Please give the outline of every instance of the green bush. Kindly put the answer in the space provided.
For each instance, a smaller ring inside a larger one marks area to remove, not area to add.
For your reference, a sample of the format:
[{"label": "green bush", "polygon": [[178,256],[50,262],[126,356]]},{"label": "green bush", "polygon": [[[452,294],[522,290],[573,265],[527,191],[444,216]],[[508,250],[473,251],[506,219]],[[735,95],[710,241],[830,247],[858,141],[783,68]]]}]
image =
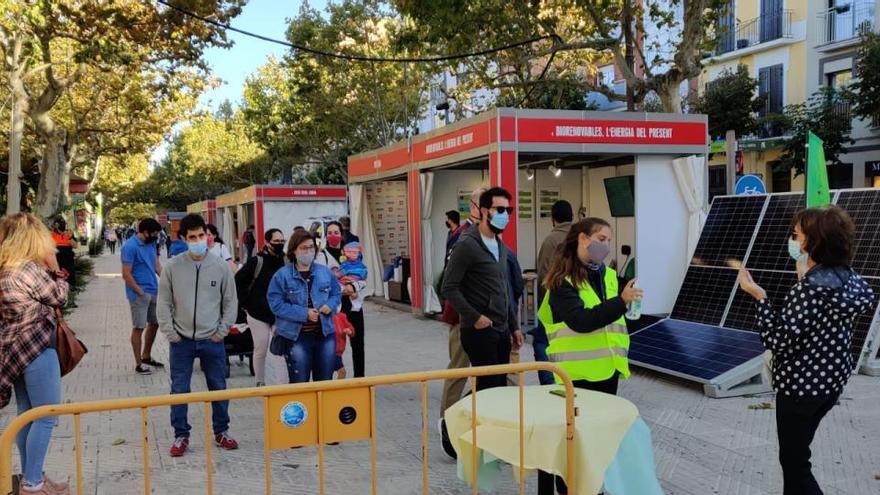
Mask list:
[{"label": "green bush", "polygon": [[77,307],[76,302],[78,294],[85,290],[92,277],[94,269],[94,263],[88,256],[80,256],[76,258],[74,267],[75,275],[73,283],[71,284],[68,299],[68,303],[62,310],[63,315],[68,315],[73,309]]},{"label": "green bush", "polygon": [[88,248],[89,256],[95,257],[100,256],[103,252],[105,244],[101,238],[94,237],[89,240]]}]

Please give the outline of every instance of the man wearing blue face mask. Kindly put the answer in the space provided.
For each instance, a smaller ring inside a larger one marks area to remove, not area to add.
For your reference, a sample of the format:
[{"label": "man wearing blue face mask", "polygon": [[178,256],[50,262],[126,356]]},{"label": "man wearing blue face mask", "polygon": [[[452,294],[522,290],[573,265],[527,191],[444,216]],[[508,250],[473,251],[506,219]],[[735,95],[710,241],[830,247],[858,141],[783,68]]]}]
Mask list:
[{"label": "man wearing blue face mask", "polygon": [[[191,214],[181,219],[180,234],[187,243],[188,251],[173,258],[166,264],[160,279],[157,312],[160,330],[169,342],[171,394],[190,392],[194,360],[199,358],[209,390],[225,390],[227,365],[224,339],[237,317],[237,299],[234,275],[228,263],[208,251],[206,225],[201,215]],[[237,449],[238,444],[229,434],[228,401],[212,402],[213,429],[216,445],[225,450]],[[169,452],[173,458],[186,454],[191,427],[187,422],[187,405],[171,406],[171,422],[176,438]]]},{"label": "man wearing blue face mask", "polygon": [[[483,366],[509,363],[511,349],[519,349],[523,340],[508,288],[508,257],[513,255],[498,237],[504,230],[511,219],[513,209],[510,205],[512,195],[503,188],[494,187],[481,194],[479,201],[481,220],[462,234],[450,257],[444,277],[443,294],[460,316],[461,334],[461,343],[473,366]],[[477,377],[477,390],[506,385],[506,375]]]}]

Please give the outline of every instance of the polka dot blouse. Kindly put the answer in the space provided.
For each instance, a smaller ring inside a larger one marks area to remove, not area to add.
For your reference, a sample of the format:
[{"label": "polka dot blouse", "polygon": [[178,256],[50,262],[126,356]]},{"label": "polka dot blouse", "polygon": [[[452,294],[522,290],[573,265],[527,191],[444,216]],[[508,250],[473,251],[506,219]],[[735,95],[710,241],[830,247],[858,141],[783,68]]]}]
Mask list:
[{"label": "polka dot blouse", "polygon": [[851,269],[843,267],[831,268],[816,266],[790,290],[783,304],[775,309],[773,304],[765,298],[757,303],[758,322],[764,347],[773,353],[773,383],[777,392],[796,397],[819,397],[841,394],[854,368],[853,358],[850,351],[854,317],[874,308],[875,295],[865,281]]}]

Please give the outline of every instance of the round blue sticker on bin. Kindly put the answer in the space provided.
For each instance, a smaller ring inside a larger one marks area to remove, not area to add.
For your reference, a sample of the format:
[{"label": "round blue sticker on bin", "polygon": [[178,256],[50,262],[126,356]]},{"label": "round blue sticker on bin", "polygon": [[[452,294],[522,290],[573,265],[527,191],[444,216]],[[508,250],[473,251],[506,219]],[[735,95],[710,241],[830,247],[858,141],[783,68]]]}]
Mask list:
[{"label": "round blue sticker on bin", "polygon": [[286,426],[290,428],[299,428],[307,419],[308,415],[307,408],[300,402],[296,401],[292,401],[283,406],[280,413],[280,421]]}]

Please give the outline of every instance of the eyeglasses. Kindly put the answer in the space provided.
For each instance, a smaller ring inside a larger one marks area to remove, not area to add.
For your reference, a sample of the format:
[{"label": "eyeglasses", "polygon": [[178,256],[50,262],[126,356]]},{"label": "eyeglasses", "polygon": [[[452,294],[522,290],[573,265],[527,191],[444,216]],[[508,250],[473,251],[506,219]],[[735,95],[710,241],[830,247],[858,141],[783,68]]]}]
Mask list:
[{"label": "eyeglasses", "polygon": [[503,214],[505,212],[508,214],[512,214],[514,210],[514,208],[510,206],[506,207],[502,206],[499,206],[495,207],[487,208],[491,211],[494,210],[495,212],[499,214]]}]

